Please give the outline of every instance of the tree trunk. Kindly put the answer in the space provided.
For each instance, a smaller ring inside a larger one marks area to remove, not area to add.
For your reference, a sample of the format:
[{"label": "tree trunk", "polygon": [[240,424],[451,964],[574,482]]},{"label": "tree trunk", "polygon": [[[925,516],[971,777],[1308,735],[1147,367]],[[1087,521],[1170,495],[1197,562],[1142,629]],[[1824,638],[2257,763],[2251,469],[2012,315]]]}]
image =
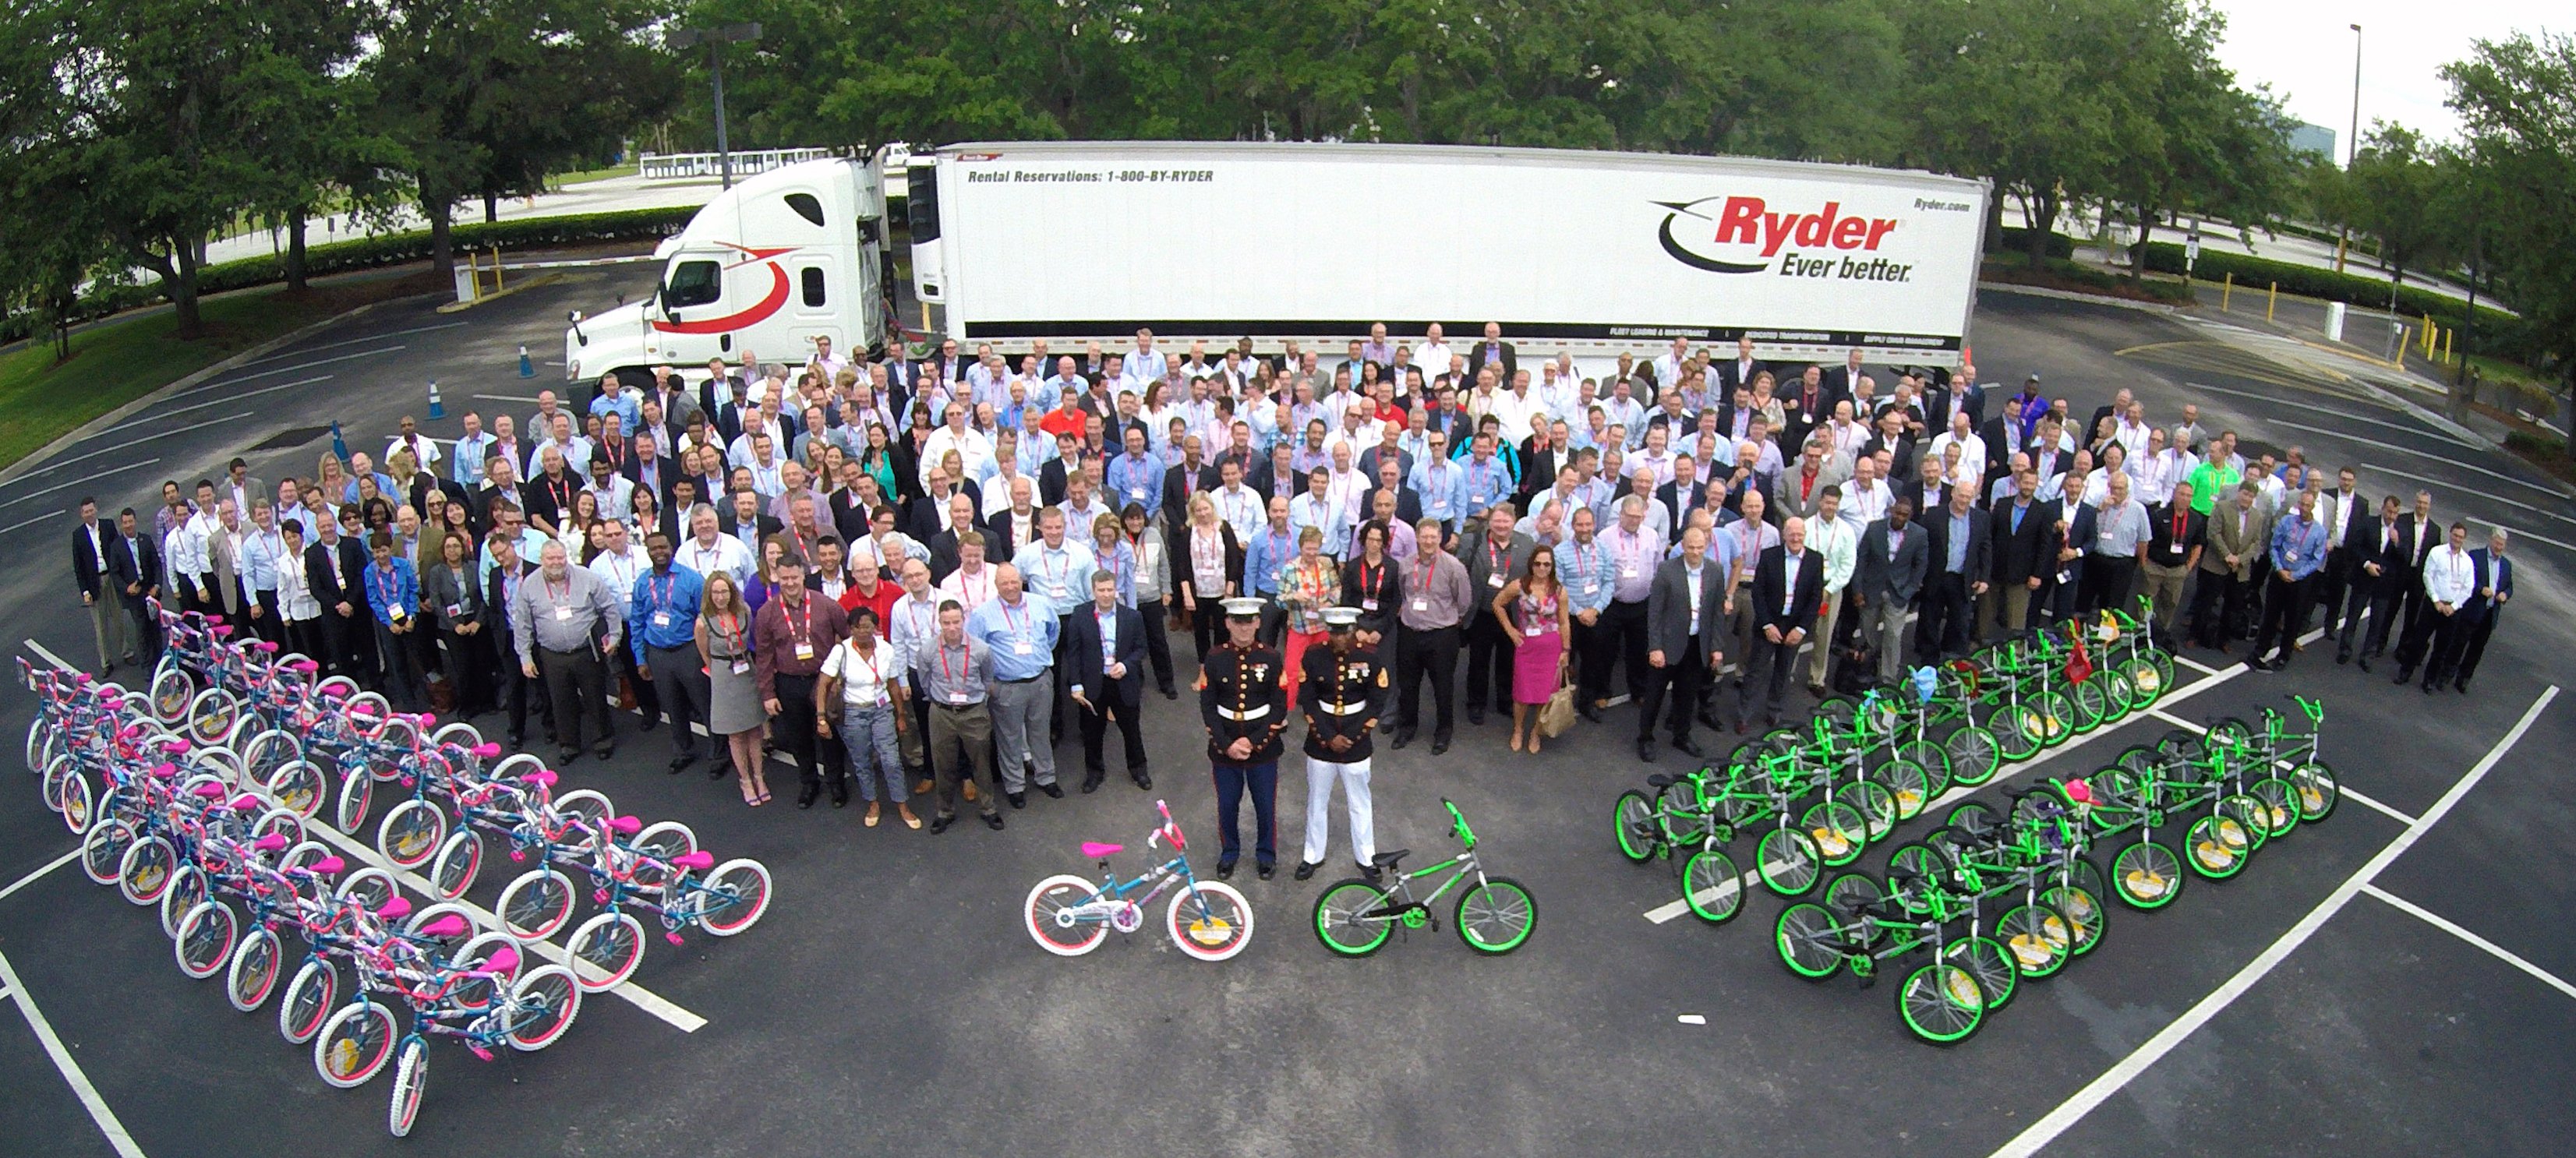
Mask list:
[{"label": "tree trunk", "polygon": [[425,198],[421,207],[430,224],[431,242],[430,259],[442,285],[453,281],[452,204]]},{"label": "tree trunk", "polygon": [[2025,244],[2029,264],[2034,270],[2047,265],[2049,242],[2053,234],[2055,220],[2059,212],[2059,205],[2055,196],[2034,196],[2024,203],[2028,209]]},{"label": "tree trunk", "polygon": [[498,191],[487,189],[483,192],[484,216],[485,224],[497,223],[497,213]]},{"label": "tree trunk", "polygon": [[2135,213],[2138,233],[2132,248],[2130,278],[2142,279],[2146,271],[2148,245],[2155,220],[2155,212],[2142,202]]},{"label": "tree trunk", "polygon": [[164,275],[165,291],[173,304],[176,321],[175,337],[182,340],[194,340],[205,336],[198,293],[198,274],[201,256],[196,245],[189,243],[174,247],[174,259],[171,273]]},{"label": "tree trunk", "polygon": [[298,292],[307,289],[306,251],[307,207],[299,205],[289,211],[287,223],[288,242],[284,257],[284,271],[288,292]]}]

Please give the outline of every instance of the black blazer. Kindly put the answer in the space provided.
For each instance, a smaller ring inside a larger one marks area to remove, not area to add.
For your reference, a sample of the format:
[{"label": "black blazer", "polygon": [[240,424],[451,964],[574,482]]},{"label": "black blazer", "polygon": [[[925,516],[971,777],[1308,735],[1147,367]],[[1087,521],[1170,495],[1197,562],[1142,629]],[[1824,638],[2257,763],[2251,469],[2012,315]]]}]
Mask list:
[{"label": "black blazer", "polygon": [[363,585],[363,573],[369,562],[369,554],[354,538],[342,536],[335,545],[317,540],[305,549],[305,567],[310,592],[326,614],[332,613],[334,604],[344,602],[352,606],[354,619],[367,619],[370,615]]},{"label": "black blazer", "polygon": [[[2396,542],[2392,551],[2382,551],[2382,523],[2376,515],[2366,519],[2356,518],[2348,522],[2344,549],[2350,553],[2352,582],[2387,587],[2406,582],[2409,578],[2416,540],[2414,523],[2402,512],[2395,521]],[[2363,569],[2363,564],[2376,562],[2381,566],[2381,574],[2374,578]]]},{"label": "black blazer", "polygon": [[123,595],[127,585],[139,584],[139,590],[124,597],[136,603],[164,583],[164,570],[159,547],[153,536],[147,533],[138,533],[135,539],[136,550],[129,550],[124,539],[116,534],[107,535],[108,569],[118,593]]},{"label": "black blazer", "polygon": [[1758,359],[1754,360],[1749,372],[1740,367],[1737,358],[1730,356],[1711,364],[1717,386],[1726,392],[1726,399],[1731,400],[1732,391],[1740,387],[1749,389],[1752,379],[1766,368],[1766,364]]},{"label": "black blazer", "polygon": [[[1006,507],[982,522],[988,538],[987,558],[1007,562],[1012,555],[1013,532],[1018,529],[1015,525],[1020,517],[1010,508]],[[1029,541],[1037,541],[1039,536],[1035,525],[1040,511],[1048,508],[1032,506],[1028,517],[1032,522],[1025,532]],[[1067,539],[1089,543],[1087,532],[1077,540],[1068,519]]]},{"label": "black blazer", "polygon": [[[657,456],[654,460],[655,476],[651,489],[660,507],[667,508],[670,504],[672,484],[683,474],[675,459]],[[646,489],[641,459],[630,452],[624,464],[618,468],[618,473],[640,489]]]},{"label": "black blazer", "polygon": [[[729,537],[737,537],[743,524],[729,503],[719,508],[718,513],[719,534]],[[780,520],[765,514],[755,514],[753,524],[756,535],[763,540],[783,530],[784,526]],[[755,548],[752,552],[756,560],[759,556],[759,551]]]},{"label": "black blazer", "polygon": [[[1458,384],[1462,396],[1472,387],[1475,377],[1489,359],[1486,341],[1480,337],[1468,348],[1467,383]],[[1500,373],[1497,383],[1498,389],[1508,389],[1512,378],[1517,369],[1516,347],[1508,341],[1498,341]]]},{"label": "black blazer", "polygon": [[2054,512],[2048,502],[2034,499],[2023,516],[2019,532],[2012,529],[2013,500],[1995,504],[1990,513],[1989,537],[1992,543],[1992,582],[1998,585],[2023,583],[2033,576],[2045,574],[2052,560],[2055,545]]},{"label": "black blazer", "polygon": [[1115,614],[1115,650],[1117,661],[1125,665],[1126,675],[1115,679],[1106,678],[1102,642],[1094,604],[1072,611],[1068,645],[1073,666],[1071,682],[1083,686],[1087,698],[1098,704],[1106,703],[1123,711],[1133,711],[1140,702],[1145,654],[1143,618],[1136,609],[1120,605]]},{"label": "black blazer", "polygon": [[[1685,525],[1688,512],[1702,506],[1705,500],[1707,485],[1703,480],[1693,480],[1686,493],[1680,491],[1678,482],[1666,482],[1655,491],[1655,500],[1666,508],[1671,527],[1679,528]],[[1730,503],[1730,507],[1740,507],[1740,493],[1729,496],[1736,501]],[[1551,477],[1550,488],[1554,485]]]},{"label": "black blazer", "polygon": [[[1410,525],[1418,524],[1423,515],[1419,495],[1408,485],[1400,483],[1395,489],[1397,518]],[[1374,501],[1377,494],[1387,488],[1373,487],[1362,496],[1363,523],[1374,518]]]},{"label": "black blazer", "polygon": [[[1972,508],[1966,520],[1969,538],[1963,558],[1963,582],[1969,584],[1986,580],[1991,568],[1992,540],[1987,513]],[[1915,523],[1927,530],[1926,578],[1945,574],[1949,548],[1950,510],[1945,506],[1926,515],[1918,515]]]},{"label": "black blazer", "polygon": [[[1186,526],[1179,532],[1167,538],[1166,549],[1170,561],[1176,601],[1181,590],[1190,590],[1202,605],[1198,614],[1216,614],[1215,609],[1205,605],[1224,597],[1224,592],[1196,591],[1193,559],[1190,540],[1194,532]],[[1227,580],[1239,591],[1244,591],[1245,550],[1237,539],[1230,524],[1219,519],[1216,525],[1225,551]]]},{"label": "black blazer", "polygon": [[1851,587],[1870,603],[1892,600],[1900,604],[1910,604],[1920,589],[1928,558],[1928,537],[1919,523],[1909,523],[1893,560],[1889,558],[1890,520],[1882,519],[1871,523],[1860,537],[1856,550],[1856,567]]},{"label": "black blazer", "polygon": [[[102,580],[108,574],[108,560],[102,556],[102,550],[94,549],[90,539],[90,528],[75,525],[72,531],[72,544],[75,578],[80,590],[85,595],[97,598],[102,592]],[[116,530],[109,524],[103,521],[95,524],[102,546],[116,538]]]},{"label": "black blazer", "polygon": [[[506,657],[516,653],[506,641],[512,641],[510,609],[505,595],[504,568],[497,563],[483,579],[484,595],[481,613],[484,632],[501,645]],[[522,582],[537,572],[539,566],[523,559],[519,565],[519,577]]]},{"label": "black blazer", "polygon": [[1038,472],[1038,502],[1042,505],[1057,505],[1063,501],[1068,489],[1068,461],[1060,456],[1045,462]]},{"label": "black blazer", "polygon": [[1796,591],[1789,591],[1786,584],[1786,555],[1784,546],[1765,549],[1755,568],[1750,595],[1754,602],[1751,610],[1754,627],[1776,627],[1785,635],[1788,631],[1811,629],[1823,601],[1824,562],[1821,553],[1810,549],[1801,552]]}]

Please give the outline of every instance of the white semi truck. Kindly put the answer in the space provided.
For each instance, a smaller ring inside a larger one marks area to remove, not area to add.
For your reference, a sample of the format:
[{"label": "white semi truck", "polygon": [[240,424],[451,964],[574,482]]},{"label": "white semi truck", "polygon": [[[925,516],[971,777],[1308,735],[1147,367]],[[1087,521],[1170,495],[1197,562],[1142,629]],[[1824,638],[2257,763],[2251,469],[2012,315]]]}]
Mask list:
[{"label": "white semi truck", "polygon": [[[1983,182],[1922,172],[1731,158],[1487,147],[1192,142],[962,143],[908,154],[905,177],[913,296],[940,311],[941,335],[1011,353],[1043,338],[1058,352],[1095,340],[1117,349],[1141,326],[1168,340],[1252,338],[1265,349],[1292,338],[1327,352],[1381,322],[1400,338],[1438,322],[1461,344],[1493,322],[1526,353],[1655,354],[1677,336],[1699,344],[1751,336],[1765,356],[1835,356],[1858,347],[1873,361],[1955,366],[1965,345],[1990,191]],[[840,351],[883,346],[896,322],[881,159],[808,162],[755,177],[722,194],[658,251],[663,278],[649,299],[575,324],[567,336],[567,373],[576,378],[664,362],[687,368],[749,348],[770,361],[802,361],[823,336]]]}]

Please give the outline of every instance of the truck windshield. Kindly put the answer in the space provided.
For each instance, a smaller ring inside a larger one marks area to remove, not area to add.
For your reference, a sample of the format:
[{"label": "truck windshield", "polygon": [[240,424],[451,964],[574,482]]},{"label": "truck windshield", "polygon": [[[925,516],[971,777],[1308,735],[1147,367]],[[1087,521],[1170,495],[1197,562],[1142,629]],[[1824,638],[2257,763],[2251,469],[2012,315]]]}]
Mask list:
[{"label": "truck windshield", "polygon": [[681,261],[672,267],[662,294],[664,308],[679,308],[712,303],[721,297],[721,275],[719,262],[710,260]]}]

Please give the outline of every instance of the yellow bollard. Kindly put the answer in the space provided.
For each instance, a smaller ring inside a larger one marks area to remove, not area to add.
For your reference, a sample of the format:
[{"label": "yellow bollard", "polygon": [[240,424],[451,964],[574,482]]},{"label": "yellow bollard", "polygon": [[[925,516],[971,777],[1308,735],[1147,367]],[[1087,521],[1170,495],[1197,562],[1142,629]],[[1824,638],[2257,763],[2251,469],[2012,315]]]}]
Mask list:
[{"label": "yellow bollard", "polygon": [[2222,289],[2222,300],[2221,309],[2222,313],[2227,313],[2233,286],[2233,275],[2231,270],[2225,274]]},{"label": "yellow bollard", "polygon": [[2424,331],[2425,357],[2431,357],[2435,332],[2438,328],[2427,311],[2424,317],[2426,327]]},{"label": "yellow bollard", "polygon": [[2453,331],[2446,330],[2443,335],[2442,344],[2442,360],[2449,363],[2453,357]]},{"label": "yellow bollard", "polygon": [[503,291],[501,259],[496,245],[490,247],[490,252],[494,260],[494,285],[496,294]]},{"label": "yellow bollard", "polygon": [[2266,319],[2267,323],[2273,322],[2277,305],[2278,291],[2277,281],[2270,283],[2269,296],[2267,300]]}]

